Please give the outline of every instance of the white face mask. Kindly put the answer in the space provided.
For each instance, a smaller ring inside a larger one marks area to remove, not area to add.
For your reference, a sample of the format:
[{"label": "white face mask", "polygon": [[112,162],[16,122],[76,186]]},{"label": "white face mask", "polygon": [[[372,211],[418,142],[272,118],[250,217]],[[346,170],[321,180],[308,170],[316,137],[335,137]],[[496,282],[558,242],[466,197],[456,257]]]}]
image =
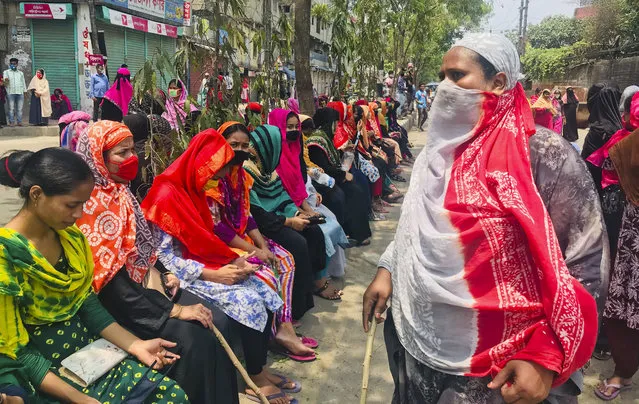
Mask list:
[{"label": "white face mask", "polygon": [[431,109],[429,132],[434,142],[449,141],[456,143],[460,138],[470,134],[479,121],[481,114],[481,108],[484,98],[483,92],[480,90],[461,88],[449,80],[443,80],[438,87],[437,93]]}]

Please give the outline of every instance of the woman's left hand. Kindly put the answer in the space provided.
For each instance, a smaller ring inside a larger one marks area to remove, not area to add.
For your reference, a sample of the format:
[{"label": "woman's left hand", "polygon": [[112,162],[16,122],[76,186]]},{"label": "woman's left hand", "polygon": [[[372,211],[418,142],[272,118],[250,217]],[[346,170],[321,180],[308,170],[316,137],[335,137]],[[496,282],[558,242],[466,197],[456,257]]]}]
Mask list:
[{"label": "woman's left hand", "polygon": [[316,207],[319,207],[322,203],[323,199],[321,195],[322,194],[317,193],[317,198]]},{"label": "woman's left hand", "polygon": [[178,278],[172,273],[168,273],[163,275],[164,281],[164,286],[168,289],[169,289],[171,296],[175,296],[177,293],[180,287],[180,282]]},{"label": "woman's left hand", "polygon": [[138,339],[129,347],[129,353],[133,355],[146,366],[151,366],[155,361],[154,369],[157,370],[161,369],[165,366],[173,363],[180,358],[180,356],[168,351],[167,348],[173,348],[178,344],[159,338],[149,340],[144,340]]}]

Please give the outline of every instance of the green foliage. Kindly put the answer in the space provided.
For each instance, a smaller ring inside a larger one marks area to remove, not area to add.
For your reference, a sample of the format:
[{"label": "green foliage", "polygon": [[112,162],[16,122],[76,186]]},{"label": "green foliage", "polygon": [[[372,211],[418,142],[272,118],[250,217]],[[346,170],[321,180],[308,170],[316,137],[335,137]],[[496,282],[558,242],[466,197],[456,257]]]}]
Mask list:
[{"label": "green foliage", "polygon": [[532,25],[528,28],[527,38],[533,48],[541,49],[559,48],[572,45],[582,39],[583,35],[583,23],[575,18],[560,15],[547,17],[538,24]]},{"label": "green foliage", "polygon": [[560,76],[564,74],[569,64],[574,57],[575,54],[573,46],[567,46],[559,48],[545,49],[538,49],[527,46],[526,52],[522,59],[522,63],[523,69],[529,79],[537,80],[541,80]]}]

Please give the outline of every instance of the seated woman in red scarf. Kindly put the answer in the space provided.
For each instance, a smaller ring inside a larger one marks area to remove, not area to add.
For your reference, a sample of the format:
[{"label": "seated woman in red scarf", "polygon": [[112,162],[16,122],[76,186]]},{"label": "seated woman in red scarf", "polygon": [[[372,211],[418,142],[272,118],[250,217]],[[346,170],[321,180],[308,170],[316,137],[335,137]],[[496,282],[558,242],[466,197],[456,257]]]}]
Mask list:
[{"label": "seated woman in red scarf", "polygon": [[56,88],[53,95],[51,96],[52,112],[51,119],[57,119],[73,110],[71,103],[69,99],[63,92],[61,88]]},{"label": "seated woman in red scarf", "polygon": [[[249,376],[268,398],[272,404],[286,404],[292,400],[286,393],[300,391],[300,384],[283,376],[270,373],[266,368],[267,345],[270,335],[274,316],[279,314],[283,304],[279,294],[280,282],[269,266],[257,265],[248,262],[255,254],[241,256],[217,236],[214,216],[217,203],[207,196],[207,190],[218,186],[220,180],[229,173],[234,156],[233,150],[222,136],[213,129],[208,129],[194,136],[186,151],[161,174],[155,177],[153,184],[142,204],[146,217],[155,227],[156,236],[161,240],[157,252],[159,261],[170,271],[178,277],[183,288],[221,309],[238,326]],[[249,390],[247,394],[255,399],[255,393]]]}]

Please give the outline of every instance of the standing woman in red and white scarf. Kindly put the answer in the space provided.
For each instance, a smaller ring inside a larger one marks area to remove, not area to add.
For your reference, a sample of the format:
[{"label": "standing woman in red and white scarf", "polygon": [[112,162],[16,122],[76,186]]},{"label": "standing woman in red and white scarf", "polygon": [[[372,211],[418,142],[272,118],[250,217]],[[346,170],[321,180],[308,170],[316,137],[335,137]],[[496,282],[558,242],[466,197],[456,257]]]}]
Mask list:
[{"label": "standing woman in red and white scarf", "polygon": [[364,295],[363,321],[366,331],[371,320],[380,322],[389,297],[393,297],[391,317],[384,330],[391,371],[396,381],[394,403],[426,402],[431,403],[469,402],[475,403],[539,403],[547,397],[552,387],[561,385],[588,361],[593,350],[597,333],[597,313],[595,301],[568,270],[550,215],[537,188],[531,167],[529,139],[537,130],[523,88],[519,82],[520,62],[515,46],[504,35],[468,34],[444,56],[440,75],[443,80],[432,108],[428,142],[416,161],[394,240],[380,259],[378,274]]}]

